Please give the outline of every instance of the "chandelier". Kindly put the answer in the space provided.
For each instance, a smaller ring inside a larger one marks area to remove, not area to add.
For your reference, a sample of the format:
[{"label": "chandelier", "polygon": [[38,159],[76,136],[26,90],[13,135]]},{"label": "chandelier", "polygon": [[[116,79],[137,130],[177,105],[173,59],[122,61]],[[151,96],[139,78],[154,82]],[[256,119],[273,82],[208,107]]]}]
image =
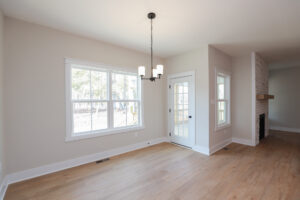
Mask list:
[{"label": "chandelier", "polygon": [[152,22],[153,20],[156,16],[156,14],[152,12],[151,12],[147,15],[151,22],[151,56],[151,76],[148,78],[145,77],[145,66],[139,66],[138,69],[138,73],[142,80],[149,80],[153,82],[154,81],[157,79],[160,79],[163,73],[163,65],[160,64],[156,66],[156,68],[153,67],[153,27]]}]

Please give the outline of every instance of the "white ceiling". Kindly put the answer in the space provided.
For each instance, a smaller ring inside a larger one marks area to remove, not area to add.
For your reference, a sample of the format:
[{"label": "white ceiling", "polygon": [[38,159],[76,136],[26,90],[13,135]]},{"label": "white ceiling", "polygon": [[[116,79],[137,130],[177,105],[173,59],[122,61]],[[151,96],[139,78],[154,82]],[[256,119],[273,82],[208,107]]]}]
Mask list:
[{"label": "white ceiling", "polygon": [[35,23],[97,39],[141,51],[149,51],[149,22],[146,16],[149,11],[154,11],[158,14],[154,22],[154,46],[156,54],[162,57],[168,57],[196,49],[203,44],[212,44],[233,56],[243,55],[252,51],[260,52],[270,61],[274,61],[289,57],[300,58],[300,0],[174,0],[55,0],[0,0],[0,6],[5,15]]}]

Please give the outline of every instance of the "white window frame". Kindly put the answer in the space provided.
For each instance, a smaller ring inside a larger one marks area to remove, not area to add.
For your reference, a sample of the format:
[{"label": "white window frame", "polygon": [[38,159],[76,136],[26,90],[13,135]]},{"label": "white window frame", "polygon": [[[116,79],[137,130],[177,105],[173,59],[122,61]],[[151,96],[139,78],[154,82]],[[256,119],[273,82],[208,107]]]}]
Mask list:
[{"label": "white window frame", "polygon": [[[112,100],[112,73],[115,73],[131,75],[139,75],[133,69],[122,67],[122,68],[84,61],[77,60],[69,58],[65,58],[65,75],[66,113],[66,136],[65,141],[70,141],[83,139],[97,137],[107,135],[136,131],[144,129],[144,119],[143,112],[144,114],[143,97],[143,85],[141,80],[138,76],[138,85],[139,99],[133,100]],[[107,91],[108,96],[108,100],[86,100],[92,102],[107,102],[107,106],[108,118],[107,120],[108,124],[108,128],[106,129],[91,131],[84,132],[79,135],[74,135],[73,130],[73,116],[72,83],[72,73],[71,75],[72,68],[72,64],[81,65],[83,66],[75,68],[85,69],[104,72],[108,72],[107,82],[108,86]],[[138,102],[139,106],[139,121],[138,125],[113,128],[113,102]]]},{"label": "white window frame", "polygon": [[[227,71],[222,69],[216,68],[215,75],[215,131],[218,131],[231,126],[231,73]],[[221,101],[226,102],[226,120],[224,123],[220,124],[218,124],[218,102],[223,102]],[[224,100],[219,100],[218,97],[218,87],[217,78],[218,76],[222,76],[225,78],[224,95]]]}]

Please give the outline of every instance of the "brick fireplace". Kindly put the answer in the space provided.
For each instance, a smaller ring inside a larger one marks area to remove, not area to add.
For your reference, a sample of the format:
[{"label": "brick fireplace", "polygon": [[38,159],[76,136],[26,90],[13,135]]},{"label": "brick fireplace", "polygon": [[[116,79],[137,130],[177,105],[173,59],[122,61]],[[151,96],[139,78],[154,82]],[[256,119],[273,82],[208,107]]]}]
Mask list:
[{"label": "brick fireplace", "polygon": [[[263,60],[261,56],[256,53],[255,54],[255,86],[256,94],[268,94],[268,75],[269,75],[267,63]],[[269,110],[269,103],[268,99],[264,100],[257,100],[256,98],[256,104],[255,108],[256,116],[256,126],[255,143],[258,144],[260,139],[260,128],[261,130],[260,125],[265,125],[264,126],[264,137],[269,135],[269,130],[268,116]],[[264,118],[264,124],[261,124],[261,119],[263,116]]]}]

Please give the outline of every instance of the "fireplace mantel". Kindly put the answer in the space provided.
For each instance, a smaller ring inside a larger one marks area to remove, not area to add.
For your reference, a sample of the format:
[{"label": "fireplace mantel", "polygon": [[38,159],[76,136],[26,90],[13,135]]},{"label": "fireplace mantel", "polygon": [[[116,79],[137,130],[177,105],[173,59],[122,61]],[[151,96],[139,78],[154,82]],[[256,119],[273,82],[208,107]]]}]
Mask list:
[{"label": "fireplace mantel", "polygon": [[274,99],[274,95],[264,94],[257,94],[256,98],[258,99],[256,100],[265,100]]}]

